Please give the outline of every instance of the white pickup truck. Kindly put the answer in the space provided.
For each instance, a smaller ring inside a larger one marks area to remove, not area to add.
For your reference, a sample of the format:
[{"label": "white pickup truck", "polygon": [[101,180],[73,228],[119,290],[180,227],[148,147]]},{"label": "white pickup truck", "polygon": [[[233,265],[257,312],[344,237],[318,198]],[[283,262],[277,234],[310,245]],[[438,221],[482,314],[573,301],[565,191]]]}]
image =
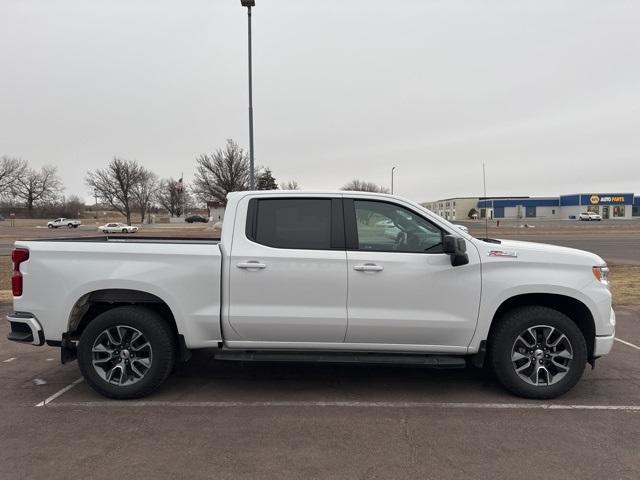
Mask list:
[{"label": "white pickup truck", "polygon": [[363,362],[448,368],[487,364],[510,393],[531,398],[553,398],[574,387],[588,363],[609,352],[614,341],[615,320],[607,279],[608,269],[600,257],[587,252],[542,244],[475,238],[415,203],[389,195],[352,192],[290,192],[268,191],[230,193],[220,242],[204,239],[178,239],[114,237],[33,240],[16,242],[12,280],[15,312],[9,315],[11,341],[61,347],[63,363],[77,357],[84,379],[97,391],[112,398],[134,398],[150,394],[166,380],[177,360],[187,359],[191,349],[212,348],[219,360]]},{"label": "white pickup truck", "polygon": [[79,220],[64,218],[58,218],[48,222],[47,225],[49,229],[55,229],[63,227],[66,228],[77,228],[81,225],[81,221]]}]

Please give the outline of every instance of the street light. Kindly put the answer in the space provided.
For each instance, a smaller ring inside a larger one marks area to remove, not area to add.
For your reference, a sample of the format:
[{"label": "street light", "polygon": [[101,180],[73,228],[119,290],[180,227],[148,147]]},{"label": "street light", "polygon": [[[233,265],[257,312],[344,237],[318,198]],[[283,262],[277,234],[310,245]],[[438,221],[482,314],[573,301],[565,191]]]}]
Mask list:
[{"label": "street light", "polygon": [[241,4],[243,7],[247,7],[248,21],[248,68],[249,90],[249,131],[250,153],[250,189],[255,190],[254,156],[253,125],[253,117],[252,72],[252,47],[251,24],[251,8],[255,6],[255,0],[241,0]]},{"label": "street light", "polygon": [[391,170],[391,194],[395,193],[394,192],[394,171],[398,168],[395,166],[393,166]]}]

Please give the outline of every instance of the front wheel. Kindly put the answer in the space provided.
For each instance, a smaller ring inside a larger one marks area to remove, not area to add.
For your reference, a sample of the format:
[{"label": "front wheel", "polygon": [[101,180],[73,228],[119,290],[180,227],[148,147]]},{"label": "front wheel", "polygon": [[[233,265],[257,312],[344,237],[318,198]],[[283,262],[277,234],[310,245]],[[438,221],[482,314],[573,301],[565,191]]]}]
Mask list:
[{"label": "front wheel", "polygon": [[109,310],[101,314],[91,321],[81,335],[78,347],[78,358],[80,369],[85,380],[95,391],[110,398],[121,399],[139,398],[151,394],[166,380],[173,368],[175,361],[175,343],[172,331],[167,322],[155,312],[147,308],[135,306],[124,306]]},{"label": "front wheel", "polygon": [[55,228],[52,226],[54,225],[49,224],[48,223],[48,228],[51,229]]},{"label": "front wheel", "polygon": [[510,311],[500,321],[489,340],[489,352],[493,370],[499,382],[509,391],[518,396],[535,399],[548,399],[557,397],[569,391],[581,378],[587,359],[587,349],[584,336],[576,324],[569,317],[558,311],[544,306],[527,306]]}]

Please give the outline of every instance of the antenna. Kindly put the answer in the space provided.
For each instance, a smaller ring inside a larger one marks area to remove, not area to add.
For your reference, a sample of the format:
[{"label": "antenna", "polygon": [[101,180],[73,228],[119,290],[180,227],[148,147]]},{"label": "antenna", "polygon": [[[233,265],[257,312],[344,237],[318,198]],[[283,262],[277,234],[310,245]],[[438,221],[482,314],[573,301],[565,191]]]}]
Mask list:
[{"label": "antenna", "polygon": [[488,209],[487,207],[488,203],[486,189],[486,168],[484,160],[482,165],[483,169],[483,186],[484,194],[485,216],[485,238],[487,239],[489,238],[488,233]]}]

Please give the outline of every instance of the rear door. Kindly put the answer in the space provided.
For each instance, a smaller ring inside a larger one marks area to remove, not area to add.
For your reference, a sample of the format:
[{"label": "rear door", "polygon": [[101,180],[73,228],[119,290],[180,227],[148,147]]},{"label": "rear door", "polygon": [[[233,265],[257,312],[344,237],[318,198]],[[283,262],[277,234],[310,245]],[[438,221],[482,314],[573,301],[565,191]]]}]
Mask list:
[{"label": "rear door", "polygon": [[390,201],[344,198],[345,209],[348,268],[348,313],[349,325],[345,343],[387,345],[417,346],[433,351],[462,351],[469,343],[476,327],[480,298],[481,277],[479,257],[476,248],[468,248],[469,265],[453,267],[449,256],[443,253],[442,244],[443,229],[409,207]]},{"label": "rear door", "polygon": [[[223,333],[231,346],[236,342],[249,342],[277,347],[285,343],[303,347],[321,343],[340,343],[344,341],[347,325],[347,269],[344,242],[344,224],[341,200],[334,195],[308,197],[287,194],[287,196],[259,196],[240,200],[236,213],[233,241],[229,256],[229,290],[228,315],[229,329]],[[237,227],[246,223],[246,228]]]}]

